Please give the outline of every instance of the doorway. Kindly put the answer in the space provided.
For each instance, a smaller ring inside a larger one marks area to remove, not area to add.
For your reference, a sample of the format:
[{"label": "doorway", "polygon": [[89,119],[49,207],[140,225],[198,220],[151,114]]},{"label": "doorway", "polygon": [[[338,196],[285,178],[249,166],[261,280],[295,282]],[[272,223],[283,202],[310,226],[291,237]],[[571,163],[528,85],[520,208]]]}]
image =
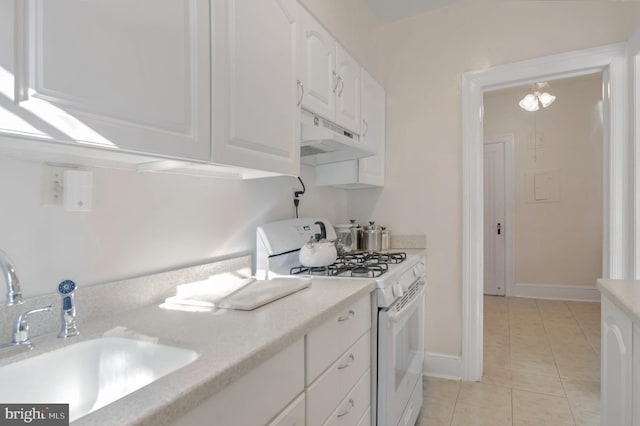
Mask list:
[{"label": "doorway", "polygon": [[627,264],[626,253],[629,218],[626,211],[627,195],[623,189],[627,187],[629,167],[625,154],[627,148],[626,131],[626,107],[627,98],[625,45],[618,44],[552,56],[465,74],[463,79],[463,255],[462,310],[463,314],[462,365],[461,375],[463,380],[477,381],[482,377],[483,345],[483,216],[483,131],[482,100],[483,92],[546,80],[584,75],[602,72],[606,89],[603,104],[605,124],[604,140],[605,150],[603,198],[605,205],[603,231],[603,277],[627,277]]}]

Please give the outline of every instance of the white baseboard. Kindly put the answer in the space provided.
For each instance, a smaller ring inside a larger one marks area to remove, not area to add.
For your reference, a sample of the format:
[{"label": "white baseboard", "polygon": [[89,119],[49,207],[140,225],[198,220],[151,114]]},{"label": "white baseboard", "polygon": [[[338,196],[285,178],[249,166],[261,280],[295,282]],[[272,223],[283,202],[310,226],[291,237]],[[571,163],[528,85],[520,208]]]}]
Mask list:
[{"label": "white baseboard", "polygon": [[509,296],[529,298],[576,301],[588,301],[595,302],[600,301],[600,293],[595,286],[585,286],[542,284],[527,283],[517,283],[509,290]]},{"label": "white baseboard", "polygon": [[449,379],[460,380],[461,376],[461,370],[462,364],[461,357],[435,353],[425,352],[423,368],[423,375]]}]

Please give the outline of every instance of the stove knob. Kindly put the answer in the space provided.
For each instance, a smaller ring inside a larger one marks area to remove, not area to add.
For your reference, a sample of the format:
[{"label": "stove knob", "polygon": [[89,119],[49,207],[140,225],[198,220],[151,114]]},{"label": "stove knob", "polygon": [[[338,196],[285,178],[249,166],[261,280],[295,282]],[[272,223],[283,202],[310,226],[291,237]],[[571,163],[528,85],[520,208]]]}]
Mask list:
[{"label": "stove knob", "polygon": [[403,296],[404,293],[403,292],[402,285],[401,287],[400,283],[395,283],[392,288],[394,297],[398,298]]}]

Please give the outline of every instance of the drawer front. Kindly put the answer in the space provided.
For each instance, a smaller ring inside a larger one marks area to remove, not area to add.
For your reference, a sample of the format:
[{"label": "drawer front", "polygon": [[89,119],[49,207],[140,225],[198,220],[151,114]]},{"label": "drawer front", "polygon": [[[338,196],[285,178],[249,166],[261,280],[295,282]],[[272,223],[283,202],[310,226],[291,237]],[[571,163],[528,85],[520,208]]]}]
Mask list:
[{"label": "drawer front", "polygon": [[370,344],[371,346],[370,332],[366,332],[358,341],[338,358],[313,384],[307,391],[308,397],[308,426],[320,425],[336,408],[341,401],[370,367],[371,353]]},{"label": "drawer front", "polygon": [[345,398],[327,420],[323,426],[356,426],[364,414],[370,410],[371,385],[370,382],[370,369],[360,379],[357,384]]},{"label": "drawer front", "polygon": [[371,327],[371,303],[370,294],[366,296],[307,335],[307,385],[309,385],[361,336]]},{"label": "drawer front", "polygon": [[305,426],[305,394],[303,393],[282,412],[273,422],[269,423],[269,426]]},{"label": "drawer front", "polygon": [[247,374],[231,384],[225,389],[209,398],[173,423],[174,426],[186,426],[211,424],[212,420],[216,424],[230,426],[265,425],[304,390],[304,348],[303,339],[298,341],[258,366]]},{"label": "drawer front", "polygon": [[357,426],[370,426],[371,424],[371,410],[367,410],[358,423]]}]

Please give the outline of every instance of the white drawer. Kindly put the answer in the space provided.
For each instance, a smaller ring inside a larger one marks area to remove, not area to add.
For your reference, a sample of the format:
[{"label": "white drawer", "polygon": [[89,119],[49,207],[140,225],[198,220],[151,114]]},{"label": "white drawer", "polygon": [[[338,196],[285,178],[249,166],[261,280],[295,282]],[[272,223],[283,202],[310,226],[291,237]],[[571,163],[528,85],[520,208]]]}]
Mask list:
[{"label": "white drawer", "polygon": [[304,386],[304,347],[303,340],[301,339],[255,368],[220,392],[214,395],[174,422],[173,426],[186,426],[210,424],[214,423],[227,426],[265,425],[295,398],[303,392]]},{"label": "white drawer", "polygon": [[355,385],[364,372],[370,368],[371,360],[371,346],[370,332],[366,332],[358,341],[338,358],[313,384],[307,391],[308,398],[307,411],[308,426],[320,425],[330,414]]},{"label": "white drawer", "polygon": [[305,426],[305,394],[303,393],[284,410],[273,422],[269,423],[269,426]]},{"label": "white drawer", "polygon": [[311,383],[360,337],[370,328],[371,320],[371,302],[370,295],[366,295],[357,302],[320,326],[307,335],[307,371],[307,386]]},{"label": "white drawer", "polygon": [[360,379],[357,384],[341,403],[338,407],[331,415],[322,426],[357,426],[363,415],[370,410],[371,384],[370,386],[370,369]]}]

